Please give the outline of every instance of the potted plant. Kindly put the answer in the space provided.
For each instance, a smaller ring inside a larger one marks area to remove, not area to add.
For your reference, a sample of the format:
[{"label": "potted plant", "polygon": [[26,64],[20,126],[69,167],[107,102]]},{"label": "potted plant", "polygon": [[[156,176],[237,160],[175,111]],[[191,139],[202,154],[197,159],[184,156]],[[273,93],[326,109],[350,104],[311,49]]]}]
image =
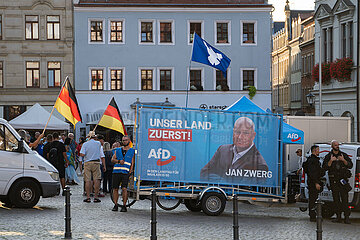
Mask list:
[{"label": "potted plant", "polygon": [[[329,62],[325,62],[327,63],[322,63],[322,83],[325,84],[330,84],[331,80],[331,76],[330,69],[331,63]],[[313,81],[319,82],[319,64],[316,64],[313,68],[312,73],[312,78],[315,80]]]},{"label": "potted plant", "polygon": [[346,81],[350,81],[351,79],[351,75],[353,64],[353,62],[351,58],[344,58],[340,59],[336,59],[336,61],[331,65],[330,70],[332,78],[334,78],[339,81],[341,82]]}]

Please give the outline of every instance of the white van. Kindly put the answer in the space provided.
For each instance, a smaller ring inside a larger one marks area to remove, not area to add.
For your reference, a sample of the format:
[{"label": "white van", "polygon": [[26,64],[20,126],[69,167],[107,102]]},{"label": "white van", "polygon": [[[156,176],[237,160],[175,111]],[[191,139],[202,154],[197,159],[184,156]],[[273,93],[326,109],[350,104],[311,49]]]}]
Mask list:
[{"label": "white van", "polygon": [[0,118],[0,201],[9,206],[15,205],[17,207],[26,208],[30,208],[34,206],[38,203],[40,196],[44,198],[59,195],[60,191],[59,176],[57,169],[35,151],[31,150],[29,146],[20,138],[20,136],[6,120]]},{"label": "white van", "polygon": [[[351,170],[352,176],[349,180],[350,186],[351,184],[352,189],[349,193],[349,209],[360,211],[360,143],[340,143],[340,150],[348,154],[351,159],[353,164],[353,168],[349,170]],[[329,218],[335,213],[334,210],[335,208],[333,204],[332,192],[329,188],[329,182],[328,175],[326,172],[326,184],[323,191],[319,195],[320,199],[325,203],[323,207],[323,216]],[[326,155],[331,151],[331,145],[326,143],[326,144],[323,143],[319,144],[314,144],[319,146],[320,151],[320,155],[319,155],[321,163]],[[307,188],[304,191],[306,199],[308,199],[308,193]],[[304,176],[302,179],[302,183],[306,183]]]}]

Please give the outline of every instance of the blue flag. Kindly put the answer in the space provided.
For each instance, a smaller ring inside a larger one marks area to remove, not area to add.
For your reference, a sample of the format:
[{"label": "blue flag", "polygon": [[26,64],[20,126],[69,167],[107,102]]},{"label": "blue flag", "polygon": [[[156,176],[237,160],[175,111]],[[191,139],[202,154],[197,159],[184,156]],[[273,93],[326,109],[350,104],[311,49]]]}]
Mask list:
[{"label": "blue flag", "polygon": [[224,54],[220,51],[213,47],[195,33],[194,41],[193,42],[193,46],[192,61],[193,61],[205,64],[215,68],[223,72],[223,73],[226,78],[226,72],[228,67],[229,67],[231,60]]}]

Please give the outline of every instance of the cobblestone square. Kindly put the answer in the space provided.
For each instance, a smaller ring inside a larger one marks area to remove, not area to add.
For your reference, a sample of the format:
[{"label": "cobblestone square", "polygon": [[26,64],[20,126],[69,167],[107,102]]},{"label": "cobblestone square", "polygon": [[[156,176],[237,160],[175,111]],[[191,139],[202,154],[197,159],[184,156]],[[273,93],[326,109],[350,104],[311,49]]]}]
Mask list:
[{"label": "cobblestone square", "polygon": [[[150,238],[150,200],[137,201],[126,213],[111,211],[113,205],[108,194],[103,198],[101,203],[83,203],[82,186],[71,186],[71,222],[73,239],[122,239],[137,240]],[[270,207],[258,206],[239,202],[239,225],[240,239],[316,239],[316,223],[309,222],[307,212],[303,213],[295,206],[274,206]],[[64,197],[58,196],[53,198],[41,199],[37,206],[32,209],[21,209],[0,207],[0,239],[44,239],[59,239],[64,236],[65,223],[64,218]],[[201,212],[196,213],[188,211],[183,204],[173,211],[164,211],[157,207],[157,233],[158,239],[233,239],[232,216],[232,202],[228,202],[224,213],[216,217],[210,217]],[[323,223],[323,239],[359,239],[360,229],[360,213],[354,211],[351,216],[352,225],[336,224],[327,219]]]}]

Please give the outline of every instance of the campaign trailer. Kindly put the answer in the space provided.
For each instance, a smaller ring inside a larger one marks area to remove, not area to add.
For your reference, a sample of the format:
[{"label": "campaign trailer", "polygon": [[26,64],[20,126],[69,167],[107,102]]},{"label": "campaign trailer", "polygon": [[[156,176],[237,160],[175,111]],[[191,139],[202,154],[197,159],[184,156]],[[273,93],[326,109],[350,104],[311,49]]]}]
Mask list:
[{"label": "campaign trailer", "polygon": [[[287,203],[287,185],[282,175],[282,115],[267,113],[257,113],[161,107],[138,105],[136,109],[136,116],[135,137],[136,147],[135,174],[130,180],[129,195],[132,200],[126,205],[131,206],[136,200],[149,199],[152,190],[156,190],[157,202],[160,207],[166,210],[173,210],[182,203],[191,211],[202,211],[209,215],[218,215],[223,212],[227,200],[232,200],[235,193],[240,201],[256,201],[268,203]],[[227,160],[226,153],[218,157],[224,149],[238,150],[238,146],[243,148],[240,152],[241,157],[238,161],[232,156]],[[261,162],[256,169],[256,164],[250,165],[242,165],[237,163],[245,158],[246,162]],[[228,168],[221,165],[225,162],[231,163]],[[244,122],[248,125],[244,128]],[[218,168],[224,170],[219,172]]]}]

